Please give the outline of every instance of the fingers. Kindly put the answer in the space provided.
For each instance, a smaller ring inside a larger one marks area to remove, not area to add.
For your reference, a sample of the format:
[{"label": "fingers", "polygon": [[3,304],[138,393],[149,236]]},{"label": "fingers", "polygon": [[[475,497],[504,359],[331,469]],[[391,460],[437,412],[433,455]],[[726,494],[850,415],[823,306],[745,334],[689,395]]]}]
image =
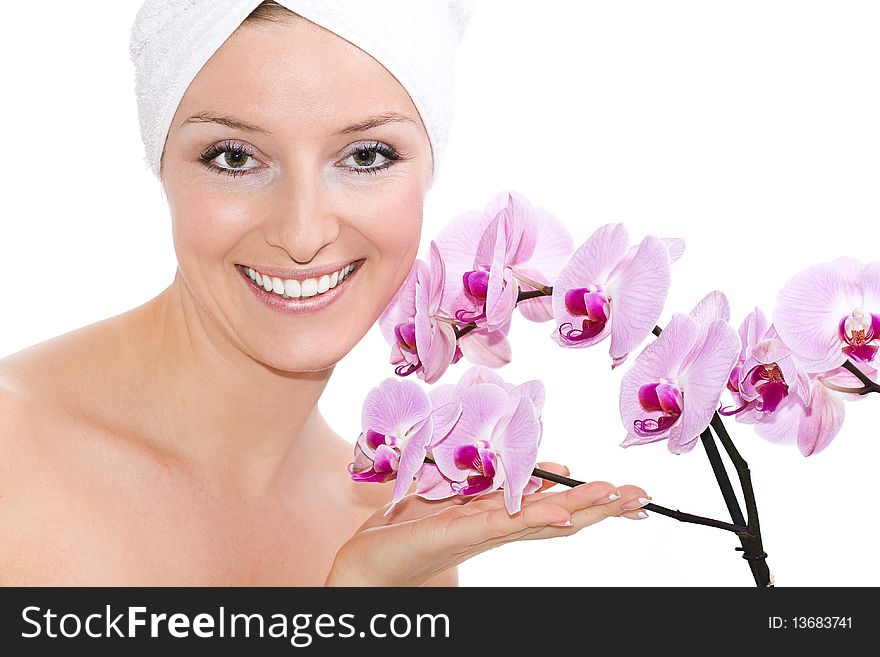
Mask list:
[{"label": "fingers", "polygon": [[502,500],[498,500],[493,508],[474,514],[464,515],[451,519],[445,533],[444,540],[451,548],[465,546],[475,547],[484,546],[488,543],[497,544],[503,543],[505,538],[526,530],[540,528],[553,523],[564,523],[571,520],[571,514],[568,509],[558,504],[547,502],[537,502],[523,505],[518,513],[510,515]]},{"label": "fingers", "polygon": [[[596,495],[596,491],[602,490],[603,486],[595,486],[595,491],[590,491],[587,483],[571,490],[569,495],[564,504],[578,506],[571,512],[572,526],[568,527],[545,527],[522,538],[529,540],[542,539],[570,535],[576,533],[582,529],[610,517],[623,517],[633,519],[641,519],[640,512],[647,518],[647,512],[640,509],[651,499],[641,487],[629,485],[621,486],[617,489],[621,496],[614,500],[606,500],[599,498],[598,502],[591,505],[583,503]],[[606,482],[593,482],[593,484],[606,484]],[[584,489],[580,492],[575,492],[579,489]]]}]

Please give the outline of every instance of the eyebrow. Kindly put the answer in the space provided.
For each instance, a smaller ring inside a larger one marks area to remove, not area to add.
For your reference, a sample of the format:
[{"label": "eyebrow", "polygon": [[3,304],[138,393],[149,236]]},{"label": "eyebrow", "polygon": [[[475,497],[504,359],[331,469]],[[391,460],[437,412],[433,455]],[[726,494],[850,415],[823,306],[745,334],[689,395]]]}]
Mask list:
[{"label": "eyebrow", "polygon": [[234,118],[212,114],[208,112],[200,112],[191,116],[184,121],[182,125],[189,123],[200,123],[211,122],[216,123],[245,132],[267,134],[271,134],[269,131]]},{"label": "eyebrow", "polygon": [[[333,132],[330,136],[346,135],[364,131],[393,122],[410,122],[417,125],[413,118],[394,112],[388,112],[372,116]],[[181,124],[213,122],[248,133],[272,134],[271,132],[232,117],[218,115],[207,112],[199,112],[189,117]]]},{"label": "eyebrow", "polygon": [[333,133],[332,136],[350,134],[365,131],[383,125],[394,122],[410,122],[417,125],[415,121],[410,117],[393,112],[388,112],[370,117],[360,122],[352,124]]}]

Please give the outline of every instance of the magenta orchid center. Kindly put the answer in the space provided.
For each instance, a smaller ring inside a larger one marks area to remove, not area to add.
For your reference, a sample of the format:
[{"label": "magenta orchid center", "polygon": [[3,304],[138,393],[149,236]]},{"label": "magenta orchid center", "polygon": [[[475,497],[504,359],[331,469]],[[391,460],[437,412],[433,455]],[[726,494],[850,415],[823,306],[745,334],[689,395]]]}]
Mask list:
[{"label": "magenta orchid center", "polygon": [[486,318],[486,309],[485,305],[488,293],[488,286],[490,271],[491,267],[482,268],[465,272],[462,277],[464,289],[467,295],[473,300],[481,306],[479,312],[471,312],[465,309],[459,309],[455,311],[454,315],[457,321],[468,323],[475,322]]},{"label": "magenta orchid center", "polygon": [[416,354],[416,331],[414,322],[410,321],[397,324],[394,329],[395,334],[398,346],[402,349]]},{"label": "magenta orchid center", "polygon": [[[746,400],[739,408],[725,407],[719,408],[718,413],[725,416],[734,415],[754,406],[756,410],[764,412],[774,412],[782,401],[789,395],[789,387],[784,378],[784,374],[778,364],[774,362],[769,364],[761,364],[753,367],[745,377],[758,397]],[[734,380],[732,375],[727,385],[732,391],[746,394],[739,389],[738,384],[732,387],[730,382]],[[738,365],[734,371],[738,374],[742,365]]]},{"label": "magenta orchid center", "polygon": [[489,271],[480,269],[465,272],[463,276],[463,283],[465,291],[473,298],[477,301],[485,301],[487,297],[489,276]]},{"label": "magenta orchid center", "polygon": [[451,482],[452,489],[457,493],[463,495],[472,495],[481,493],[492,487],[496,471],[497,454],[491,447],[489,442],[485,440],[478,440],[473,443],[458,446],[454,451],[453,458],[457,467],[474,473],[467,476],[466,483],[458,482]]},{"label": "magenta orchid center", "polygon": [[585,287],[569,289],[565,294],[564,301],[566,308],[570,314],[584,317],[580,329],[574,328],[572,322],[565,322],[558,327],[559,334],[566,340],[574,342],[589,339],[601,333],[606,325],[610,316],[610,299],[598,284],[591,284]]},{"label": "magenta orchid center", "polygon": [[[412,321],[398,323],[394,328],[397,344],[401,350],[413,354],[417,354],[416,341],[416,334],[415,323]],[[407,376],[420,368],[421,364],[416,355],[416,363],[405,363],[400,365],[395,368],[395,373],[399,376]]]},{"label": "magenta orchid center", "polygon": [[354,481],[369,482],[385,482],[395,478],[400,458],[400,450],[397,444],[397,438],[392,435],[387,435],[368,429],[365,435],[365,443],[374,453],[372,468],[361,472],[350,472],[351,477]]},{"label": "magenta orchid center", "polygon": [[761,403],[758,410],[769,412],[775,411],[779,404],[789,393],[789,388],[778,365],[774,363],[756,366],[749,374],[750,381],[755,387],[755,391],[760,395]]},{"label": "magenta orchid center", "polygon": [[645,411],[662,413],[659,417],[639,419],[634,421],[634,432],[641,436],[648,436],[666,431],[677,422],[682,413],[683,403],[683,390],[671,380],[661,378],[659,382],[644,385],[639,388],[638,396],[640,404]]},{"label": "magenta orchid center", "polygon": [[880,346],[880,315],[865,312],[858,307],[849,315],[843,318],[839,324],[839,335],[841,340],[846,345],[841,349],[846,355],[854,360],[864,362],[872,362],[875,357]]}]

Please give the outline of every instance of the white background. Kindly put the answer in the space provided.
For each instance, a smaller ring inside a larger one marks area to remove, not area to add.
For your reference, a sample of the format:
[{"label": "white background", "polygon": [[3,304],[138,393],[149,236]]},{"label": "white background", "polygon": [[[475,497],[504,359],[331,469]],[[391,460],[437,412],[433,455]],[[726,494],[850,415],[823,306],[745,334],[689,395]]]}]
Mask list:
[{"label": "white background", "polygon": [[[731,300],[734,326],[757,304],[772,314],[776,292],[788,277],[811,264],[847,254],[866,262],[880,257],[878,234],[880,7],[874,2],[557,2],[480,1],[460,52],[456,117],[445,161],[426,205],[421,255],[444,223],[462,211],[480,208],[502,189],[515,189],[565,222],[578,245],[600,224],[623,220],[636,240],[648,233],[686,238],[689,248],[673,270],[673,286],[660,325],[713,289],[722,289]],[[0,356],[141,304],[169,285],[175,269],[168,212],[156,181],[144,166],[128,50],[129,30],[139,1],[75,3],[56,1],[5,4],[3,11],[5,55],[0,61],[4,163],[0,236],[6,273],[0,281],[3,304]],[[767,444],[748,427],[730,422],[734,439],[751,466],[769,560],[778,585],[878,585],[876,487],[879,398],[847,404],[843,431],[823,454],[804,459],[796,448]],[[511,332],[515,360],[499,372],[512,383],[539,377],[548,387],[540,459],[566,463],[578,479],[640,484],[661,505],[724,519],[726,511],[701,446],[687,455],[671,456],[663,442],[624,450],[616,397],[623,369],[611,373],[607,342],[588,350],[562,350],[548,338],[552,326],[519,320]],[[482,554],[460,566],[461,585],[751,585],[751,576],[731,534],[654,515],[645,521],[610,519],[568,538],[512,544]],[[376,327],[338,366],[320,405],[339,433],[355,438],[359,429],[359,399],[391,373],[386,345]],[[454,382],[468,365],[462,361],[441,382]]]}]

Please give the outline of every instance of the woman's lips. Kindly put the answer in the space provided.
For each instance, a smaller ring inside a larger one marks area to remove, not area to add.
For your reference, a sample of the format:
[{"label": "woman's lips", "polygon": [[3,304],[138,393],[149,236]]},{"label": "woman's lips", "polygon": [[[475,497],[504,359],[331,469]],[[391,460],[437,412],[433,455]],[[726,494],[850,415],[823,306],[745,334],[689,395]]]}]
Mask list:
[{"label": "woman's lips", "polygon": [[258,299],[270,308],[283,313],[296,314],[318,311],[326,307],[342,296],[352,283],[351,279],[357,275],[365,260],[361,260],[354,263],[354,267],[341,282],[337,282],[336,286],[322,293],[318,293],[305,297],[287,297],[273,291],[268,291],[254,281],[248,274],[247,268],[241,265],[235,265],[247,286]]}]

